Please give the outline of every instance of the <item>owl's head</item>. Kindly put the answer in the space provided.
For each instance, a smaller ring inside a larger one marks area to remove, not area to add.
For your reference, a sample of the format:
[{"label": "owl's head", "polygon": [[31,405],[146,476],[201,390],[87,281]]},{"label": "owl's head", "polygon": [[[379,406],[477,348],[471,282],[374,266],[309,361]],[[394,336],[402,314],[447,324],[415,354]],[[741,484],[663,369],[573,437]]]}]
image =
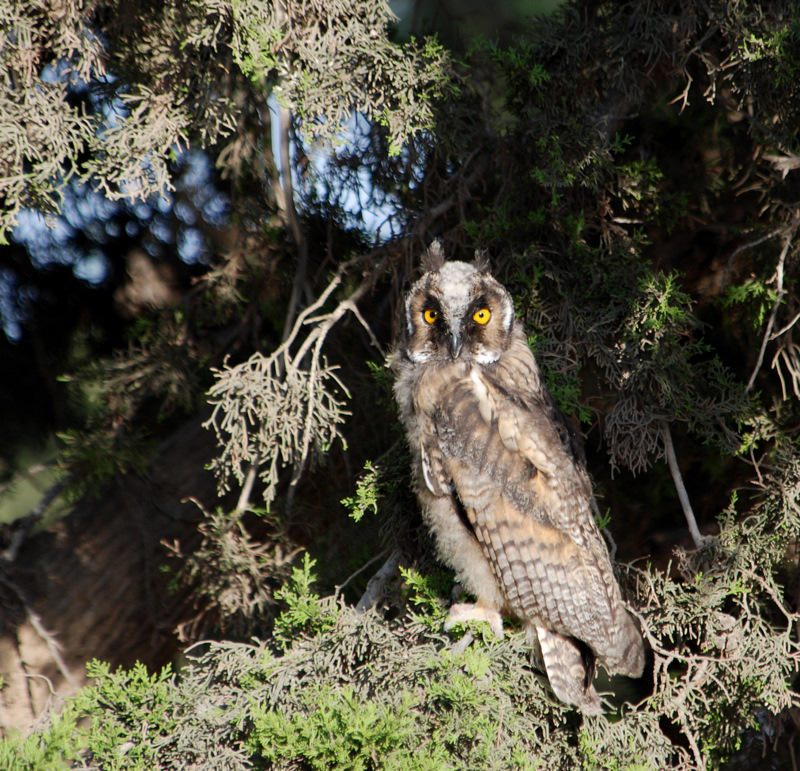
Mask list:
[{"label": "owl's head", "polygon": [[508,291],[490,275],[481,264],[471,264],[457,261],[445,262],[440,244],[435,241],[422,264],[427,270],[411,289],[406,301],[406,352],[413,362],[470,360],[487,365],[497,360],[510,344],[514,321],[513,303]]}]

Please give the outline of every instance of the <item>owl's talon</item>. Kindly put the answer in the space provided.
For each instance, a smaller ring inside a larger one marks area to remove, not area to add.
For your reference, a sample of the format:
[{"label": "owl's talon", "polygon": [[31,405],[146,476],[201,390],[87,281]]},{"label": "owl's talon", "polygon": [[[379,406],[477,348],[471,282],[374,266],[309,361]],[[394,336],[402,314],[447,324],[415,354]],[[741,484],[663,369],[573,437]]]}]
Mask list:
[{"label": "owl's talon", "polygon": [[451,606],[449,611],[448,618],[444,625],[444,630],[448,631],[458,623],[465,623],[472,620],[479,621],[484,621],[489,624],[497,639],[502,640],[504,636],[502,618],[500,614],[496,609],[472,603],[459,603]]}]

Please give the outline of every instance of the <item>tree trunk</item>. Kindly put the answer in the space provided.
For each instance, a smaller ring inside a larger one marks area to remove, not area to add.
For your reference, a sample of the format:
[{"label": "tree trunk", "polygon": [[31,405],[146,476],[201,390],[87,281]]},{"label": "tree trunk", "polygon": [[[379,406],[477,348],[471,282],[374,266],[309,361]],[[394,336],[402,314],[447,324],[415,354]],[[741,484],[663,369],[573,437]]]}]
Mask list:
[{"label": "tree trunk", "polygon": [[206,502],[216,499],[214,478],[204,469],[214,451],[213,438],[196,420],[178,431],[161,448],[143,476],[117,476],[97,498],[82,500],[68,516],[26,541],[11,564],[0,564],[0,675],[6,683],[0,691],[0,736],[16,730],[26,732],[54,706],[85,683],[85,663],[96,657],[115,666],[128,666],[138,660],[155,669],[171,661],[179,649],[178,626],[194,615],[192,593],[184,589],[172,594],[168,589],[169,576],[161,569],[169,560],[162,542],[180,541],[184,550],[190,552],[196,544],[199,511],[195,503],[182,501],[190,495]]}]

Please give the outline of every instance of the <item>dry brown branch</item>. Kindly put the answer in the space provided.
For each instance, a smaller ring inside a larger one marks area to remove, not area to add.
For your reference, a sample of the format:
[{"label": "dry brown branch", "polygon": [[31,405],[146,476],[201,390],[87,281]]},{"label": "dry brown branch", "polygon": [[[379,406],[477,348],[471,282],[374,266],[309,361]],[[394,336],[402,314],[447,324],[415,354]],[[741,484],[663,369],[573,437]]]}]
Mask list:
[{"label": "dry brown branch", "polygon": [[686,73],[687,82],[682,92],[667,104],[674,104],[680,101],[681,103],[680,110],[681,114],[689,104],[689,100],[688,96],[693,81],[691,77]]},{"label": "dry brown branch", "polygon": [[797,313],[793,319],[780,330],[772,334],[771,340],[774,340],[781,336],[790,330],[797,322],[800,318],[800,313]]}]

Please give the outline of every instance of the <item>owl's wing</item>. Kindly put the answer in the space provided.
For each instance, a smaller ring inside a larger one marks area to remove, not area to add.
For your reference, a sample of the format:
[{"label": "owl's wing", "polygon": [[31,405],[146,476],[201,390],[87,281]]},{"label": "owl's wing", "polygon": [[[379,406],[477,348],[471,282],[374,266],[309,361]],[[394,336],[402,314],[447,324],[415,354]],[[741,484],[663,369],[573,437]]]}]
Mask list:
[{"label": "owl's wing", "polygon": [[523,340],[524,351],[518,349],[518,362],[507,356],[491,370],[459,362],[450,372],[432,371],[418,407],[432,424],[427,451],[423,446],[423,467],[429,463],[432,479],[447,480],[464,507],[475,534],[514,613],[540,627],[585,642],[609,670],[639,676],[643,665],[642,637],[623,606],[605,545],[594,523],[590,482],[584,470],[579,466],[553,420],[550,403],[538,382],[537,367]]}]

